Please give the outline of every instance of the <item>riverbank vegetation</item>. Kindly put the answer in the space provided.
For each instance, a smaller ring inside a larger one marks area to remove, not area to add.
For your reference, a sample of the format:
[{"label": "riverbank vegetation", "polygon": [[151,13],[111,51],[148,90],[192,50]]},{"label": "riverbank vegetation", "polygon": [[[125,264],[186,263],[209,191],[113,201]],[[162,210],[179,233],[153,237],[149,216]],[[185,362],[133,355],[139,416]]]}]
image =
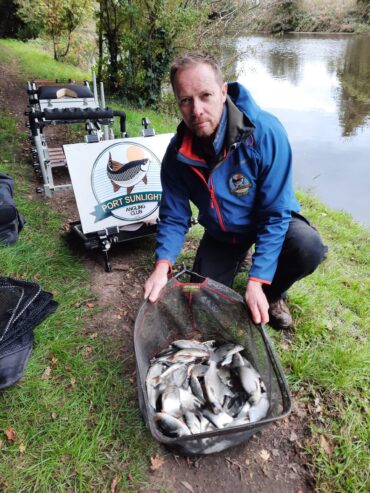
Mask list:
[{"label": "riverbank vegetation", "polygon": [[254,8],[245,18],[245,29],[250,32],[265,32],[277,34],[287,32],[304,32],[353,33],[370,32],[370,6],[369,2],[361,0],[327,0],[323,2],[319,0],[261,0],[258,4],[258,8]]},{"label": "riverbank vegetation", "polygon": [[[157,107],[167,88],[167,77],[170,61],[178,53],[187,49],[203,49],[218,55],[225,50],[225,35],[229,38],[245,35],[249,32],[265,32],[277,34],[287,32],[370,32],[370,18],[369,3],[365,0],[328,0],[324,2],[312,0],[208,0],[203,2],[175,0],[117,2],[113,0],[86,1],[70,0],[60,0],[51,2],[47,0],[0,0],[0,37],[11,37],[25,40],[33,39],[42,44],[52,52],[54,59],[84,66],[88,69],[95,65],[98,82],[103,80],[108,92],[137,105]],[[227,75],[237,57],[235,53],[227,57],[230,66],[225,65],[222,70]]]},{"label": "riverbank vegetation", "polygon": [[[59,304],[59,309],[36,329],[36,345],[21,383],[0,393],[0,490],[6,492],[79,492],[138,491],[148,486],[145,473],[150,456],[157,448],[141,423],[134,385],[123,377],[125,362],[112,358],[115,342],[113,337],[89,332],[86,328],[94,317],[94,301],[89,284],[89,275],[77,254],[68,247],[63,231],[63,218],[46,202],[34,199],[31,192],[32,169],[21,149],[27,139],[26,132],[20,131],[18,118],[4,108],[3,94],[0,135],[1,152],[0,169],[12,175],[16,183],[15,197],[18,206],[28,223],[15,246],[0,249],[2,275],[34,280],[53,293]],[[299,197],[305,213],[319,229],[329,249],[328,258],[313,275],[300,282],[291,290],[289,300],[297,327],[294,335],[277,334],[270,330],[294,395],[309,422],[310,433],[303,445],[311,457],[310,467],[317,479],[317,491],[365,493],[369,490],[369,429],[366,423],[369,405],[368,371],[369,359],[368,329],[370,324],[369,292],[370,288],[370,246],[368,229],[357,224],[346,214],[332,211],[311,196],[301,193]],[[0,41],[1,60],[16,63],[18,79],[24,82],[29,78],[53,78],[59,73],[66,77],[81,77],[86,73],[56,62],[21,43]],[[151,117],[162,132],[175,130],[175,121],[154,112]],[[179,257],[178,266],[184,259],[189,266],[195,250],[191,247]],[[241,273],[234,287],[242,293],[246,275]],[[202,233],[199,225],[189,233],[195,241]],[[132,110],[132,121],[140,121],[142,111]],[[152,252],[148,247],[148,272],[152,263]],[[139,133],[139,127],[130,134]]]}]

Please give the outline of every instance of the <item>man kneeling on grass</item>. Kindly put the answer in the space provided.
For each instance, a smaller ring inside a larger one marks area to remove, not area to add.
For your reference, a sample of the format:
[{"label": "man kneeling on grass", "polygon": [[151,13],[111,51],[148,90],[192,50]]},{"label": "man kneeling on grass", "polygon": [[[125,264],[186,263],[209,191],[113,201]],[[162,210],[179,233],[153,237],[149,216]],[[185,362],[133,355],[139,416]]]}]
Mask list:
[{"label": "man kneeling on grass", "polygon": [[292,184],[291,148],[284,128],[274,116],[260,109],[246,88],[238,83],[225,83],[216,60],[208,54],[193,51],[177,58],[172,65],[170,74],[171,82],[183,120],[169,145],[162,164],[161,177],[163,189],[158,230],[155,269],[146,282],[144,296],[154,303],[165,285],[173,264],[181,250],[191,217],[190,200],[199,208],[199,223],[204,226],[205,232],[196,254],[193,271],[231,287],[249,248],[254,244],[255,248],[245,293],[246,302],[255,323],[268,323],[277,330],[293,328],[292,318],[285,300],[287,289],[295,282],[313,272],[325,256],[327,250],[317,232],[304,217],[299,214],[300,207],[294,195]]}]

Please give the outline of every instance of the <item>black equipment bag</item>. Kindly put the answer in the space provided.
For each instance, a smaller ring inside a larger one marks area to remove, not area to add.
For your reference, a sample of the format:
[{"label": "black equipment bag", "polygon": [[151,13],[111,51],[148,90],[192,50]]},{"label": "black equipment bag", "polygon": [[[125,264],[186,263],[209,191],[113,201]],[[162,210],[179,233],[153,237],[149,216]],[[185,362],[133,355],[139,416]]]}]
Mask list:
[{"label": "black equipment bag", "polygon": [[20,231],[25,223],[24,217],[18,212],[13,198],[14,182],[12,178],[4,173],[0,173],[0,242],[6,245],[10,245],[16,242]]}]

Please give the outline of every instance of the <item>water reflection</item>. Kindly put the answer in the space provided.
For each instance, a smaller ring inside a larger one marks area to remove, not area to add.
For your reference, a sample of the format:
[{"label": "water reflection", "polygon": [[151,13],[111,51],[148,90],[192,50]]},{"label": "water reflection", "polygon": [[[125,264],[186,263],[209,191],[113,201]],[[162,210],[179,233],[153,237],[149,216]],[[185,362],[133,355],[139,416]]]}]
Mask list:
[{"label": "water reflection", "polygon": [[341,91],[339,97],[339,104],[340,106],[339,117],[343,131],[343,135],[348,136],[354,134],[357,128],[364,128],[370,114],[370,40],[367,36],[366,37],[352,38],[347,44],[343,66],[338,68],[337,72],[338,78],[341,83]]},{"label": "water reflection", "polygon": [[367,190],[370,177],[369,155],[370,145],[370,36],[324,36],[291,35],[283,37],[256,36],[238,39],[237,51],[243,54],[237,66],[238,80],[248,87],[259,104],[279,117],[288,131],[294,152],[295,183],[297,187],[312,191],[331,207],[348,211],[359,221],[370,225],[370,204]]}]

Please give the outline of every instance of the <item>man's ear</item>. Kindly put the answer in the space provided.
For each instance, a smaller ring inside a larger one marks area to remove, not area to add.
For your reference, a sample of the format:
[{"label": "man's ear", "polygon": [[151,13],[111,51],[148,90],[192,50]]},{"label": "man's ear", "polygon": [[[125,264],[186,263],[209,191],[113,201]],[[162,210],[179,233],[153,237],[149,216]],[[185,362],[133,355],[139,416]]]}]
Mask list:
[{"label": "man's ear", "polygon": [[222,94],[223,102],[225,102],[227,97],[227,94],[228,86],[227,82],[224,82],[222,88]]}]

